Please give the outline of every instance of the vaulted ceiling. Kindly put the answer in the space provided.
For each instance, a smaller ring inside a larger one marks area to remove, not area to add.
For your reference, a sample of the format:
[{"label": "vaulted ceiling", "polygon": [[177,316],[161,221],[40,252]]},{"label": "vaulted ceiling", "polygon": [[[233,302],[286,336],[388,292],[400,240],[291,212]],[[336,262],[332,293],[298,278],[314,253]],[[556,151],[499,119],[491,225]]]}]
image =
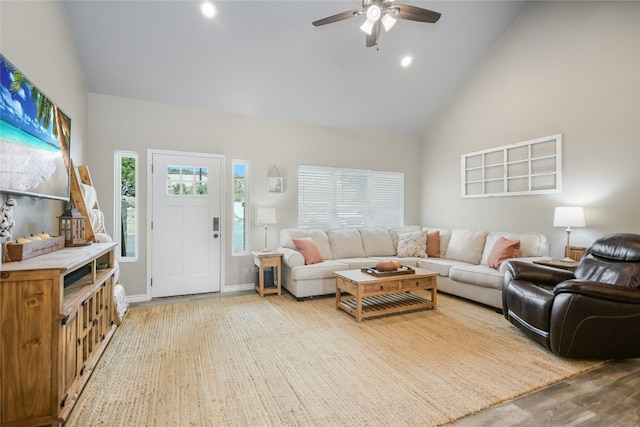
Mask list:
[{"label": "vaulted ceiling", "polygon": [[[217,0],[218,14],[213,20],[203,18],[197,0],[143,0],[139,1],[93,0],[63,1],[90,92],[252,115],[270,117],[344,128],[359,129],[420,137],[428,126],[458,91],[524,7],[525,1],[440,1],[396,0],[402,4],[408,4],[440,12],[443,17],[435,24],[399,20],[389,33],[381,32],[378,49],[365,47],[365,35],[358,27],[366,20],[362,16],[319,27],[311,26],[313,21],[362,6],[358,0],[321,1],[313,0]],[[406,69],[399,65],[404,55],[413,56],[413,64]]]}]

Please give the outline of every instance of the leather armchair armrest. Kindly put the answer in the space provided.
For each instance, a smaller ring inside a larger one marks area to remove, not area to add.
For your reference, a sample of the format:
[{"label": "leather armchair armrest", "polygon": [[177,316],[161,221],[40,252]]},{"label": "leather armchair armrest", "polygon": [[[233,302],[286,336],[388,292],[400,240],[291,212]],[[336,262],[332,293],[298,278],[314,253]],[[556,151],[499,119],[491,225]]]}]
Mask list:
[{"label": "leather armchair armrest", "polygon": [[517,261],[509,261],[507,264],[507,272],[513,280],[527,281],[537,285],[552,287],[567,280],[576,279],[572,272],[555,268],[529,263]]},{"label": "leather armchair armrest", "polygon": [[563,293],[571,293],[608,301],[630,304],[640,304],[640,290],[636,289],[602,283],[598,282],[574,279],[558,284],[553,290],[555,295]]}]

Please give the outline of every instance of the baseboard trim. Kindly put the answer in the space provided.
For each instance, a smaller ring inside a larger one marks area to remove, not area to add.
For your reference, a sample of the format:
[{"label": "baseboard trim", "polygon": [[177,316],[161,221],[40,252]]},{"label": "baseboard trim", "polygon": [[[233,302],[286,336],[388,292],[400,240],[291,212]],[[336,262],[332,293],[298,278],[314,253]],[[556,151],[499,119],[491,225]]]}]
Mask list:
[{"label": "baseboard trim", "polygon": [[127,295],[126,298],[128,303],[136,303],[149,301],[151,298],[146,294],[141,294],[137,295]]},{"label": "baseboard trim", "polygon": [[255,285],[253,283],[250,283],[246,284],[240,284],[236,285],[224,286],[221,291],[221,293],[235,292],[239,292],[252,290],[255,289]]},{"label": "baseboard trim", "polygon": [[[240,292],[254,290],[255,286],[252,282],[247,284],[242,284],[236,285],[226,286],[221,289],[220,293]],[[152,299],[149,295],[145,294],[140,294],[138,295],[127,295],[126,297],[128,303],[138,303],[150,301]]]}]

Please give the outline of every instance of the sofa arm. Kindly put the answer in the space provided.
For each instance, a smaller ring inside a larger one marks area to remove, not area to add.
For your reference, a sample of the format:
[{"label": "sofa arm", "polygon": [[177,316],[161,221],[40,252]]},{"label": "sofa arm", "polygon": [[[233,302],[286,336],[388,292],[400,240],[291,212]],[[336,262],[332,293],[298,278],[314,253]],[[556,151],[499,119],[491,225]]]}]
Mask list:
[{"label": "sofa arm", "polygon": [[530,282],[537,285],[552,287],[567,280],[575,279],[574,273],[568,271],[525,262],[515,261],[508,261],[506,266],[505,283],[511,280],[521,280]]},{"label": "sofa arm", "polygon": [[290,248],[280,247],[275,251],[283,253],[283,257],[282,258],[283,262],[286,266],[291,267],[301,266],[305,265],[305,261],[303,255],[298,251]]}]

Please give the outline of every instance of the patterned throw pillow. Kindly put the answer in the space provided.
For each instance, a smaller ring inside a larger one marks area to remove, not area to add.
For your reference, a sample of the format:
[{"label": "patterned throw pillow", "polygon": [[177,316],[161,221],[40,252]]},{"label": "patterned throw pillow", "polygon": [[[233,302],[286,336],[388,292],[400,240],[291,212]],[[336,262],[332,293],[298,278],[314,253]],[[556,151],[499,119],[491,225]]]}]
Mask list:
[{"label": "patterned throw pillow", "polygon": [[413,231],[415,232],[402,233],[398,234],[398,242],[397,255],[400,257],[427,257],[426,249],[427,245],[427,231]]}]

